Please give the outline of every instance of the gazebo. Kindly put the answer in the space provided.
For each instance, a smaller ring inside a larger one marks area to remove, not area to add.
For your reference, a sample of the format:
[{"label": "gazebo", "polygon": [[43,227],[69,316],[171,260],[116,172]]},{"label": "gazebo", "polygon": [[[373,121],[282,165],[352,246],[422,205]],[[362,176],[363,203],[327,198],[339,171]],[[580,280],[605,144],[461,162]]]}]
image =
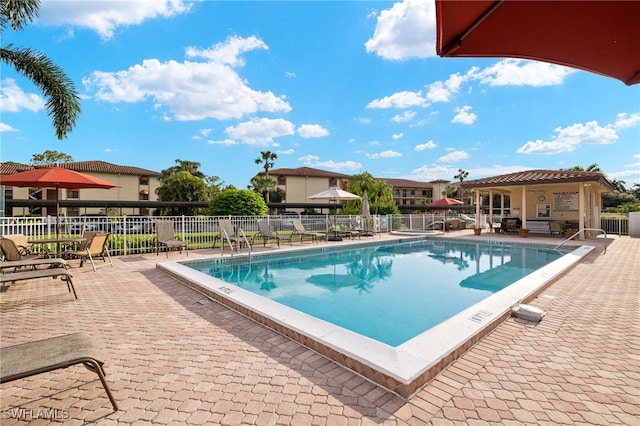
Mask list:
[{"label": "gazebo", "polygon": [[[501,194],[500,219],[505,218],[504,203],[504,194],[510,195],[510,217],[519,218],[522,222],[522,228],[526,228],[533,232],[548,233],[550,222],[560,222],[578,229],[591,228],[600,228],[600,214],[602,207],[602,194],[615,191],[613,186],[602,173],[564,170],[529,170],[520,172],[460,182],[462,188],[475,191],[476,223],[480,223],[480,192],[489,192],[489,212],[494,213],[493,194]],[[579,238],[585,238],[582,233]]]}]

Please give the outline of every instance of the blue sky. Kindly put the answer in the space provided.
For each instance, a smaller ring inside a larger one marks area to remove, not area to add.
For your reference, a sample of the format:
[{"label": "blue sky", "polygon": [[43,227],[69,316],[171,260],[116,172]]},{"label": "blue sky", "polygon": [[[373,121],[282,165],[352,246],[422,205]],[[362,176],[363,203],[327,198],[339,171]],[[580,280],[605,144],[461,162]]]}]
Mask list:
[{"label": "blue sky", "polygon": [[243,189],[261,168],[253,162],[265,149],[277,153],[276,168],[306,166],[348,174],[369,172],[376,177],[430,181],[436,179],[453,180],[459,168],[468,171],[471,179],[529,169],[555,169],[597,163],[609,178],[625,181],[627,188],[640,181],[640,85],[629,87],[615,79],[544,63],[507,59],[439,58],[435,53],[435,13],[432,1],[376,2],[231,2],[171,0],[81,1],[43,0],[39,19],[19,33],[5,28],[2,42],[43,51],[72,78],[82,99],[82,112],[74,130],[66,140],[57,140],[40,92],[28,81],[3,64],[0,91],[1,161],[29,162],[32,155],[50,149],[70,154],[76,161],[100,160],[159,171],[174,165],[176,159],[200,162],[203,173],[218,176],[223,182]]}]

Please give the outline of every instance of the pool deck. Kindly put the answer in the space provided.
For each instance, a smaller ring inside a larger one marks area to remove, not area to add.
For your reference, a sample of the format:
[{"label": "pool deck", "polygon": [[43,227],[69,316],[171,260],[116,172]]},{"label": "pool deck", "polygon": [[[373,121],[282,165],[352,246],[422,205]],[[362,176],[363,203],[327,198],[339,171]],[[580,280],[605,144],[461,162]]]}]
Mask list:
[{"label": "pool deck", "polygon": [[[48,279],[13,285],[0,293],[0,345],[6,346],[73,332],[86,332],[94,337],[102,351],[109,384],[121,409],[114,412],[96,375],[78,366],[0,385],[1,424],[44,424],[63,421],[67,424],[204,424],[257,425],[484,424],[640,424],[640,238],[612,237],[603,256],[603,238],[586,240],[598,248],[530,303],[548,312],[541,324],[509,318],[446,369],[408,402],[320,355],[208,299],[157,270],[155,265],[167,257],[151,254],[114,257],[114,268],[106,267],[93,272],[89,266],[79,269],[77,260],[71,264],[79,300],[75,301],[61,281]],[[169,260],[218,256],[220,250],[196,250],[185,254],[170,253]],[[524,243],[519,237],[485,234],[475,237],[469,230],[446,234],[481,239],[501,238]],[[562,241],[558,238],[528,237],[528,241]]]}]

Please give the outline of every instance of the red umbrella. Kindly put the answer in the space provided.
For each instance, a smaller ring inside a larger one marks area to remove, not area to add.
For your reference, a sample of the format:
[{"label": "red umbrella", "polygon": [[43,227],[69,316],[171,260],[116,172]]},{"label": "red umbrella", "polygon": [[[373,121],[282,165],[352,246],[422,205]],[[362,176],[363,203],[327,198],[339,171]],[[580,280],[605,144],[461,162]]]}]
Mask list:
[{"label": "red umbrella", "polygon": [[59,188],[73,189],[100,188],[107,189],[119,186],[112,183],[95,177],[68,169],[57,167],[45,167],[43,168],[38,168],[0,177],[0,184],[7,186],[47,188],[56,188],[56,237],[58,237],[60,228],[58,215],[59,207]]},{"label": "red umbrella", "polygon": [[436,52],[443,57],[508,57],[543,61],[584,70],[618,79],[629,85],[640,83],[640,57],[638,51],[640,44],[640,1],[549,1],[483,0],[463,1],[435,0],[437,31]]},{"label": "red umbrella", "polygon": [[446,198],[439,199],[434,201],[427,206],[437,207],[441,206],[445,207],[446,206],[451,206],[462,205],[463,203],[462,201],[455,199],[444,197]]}]

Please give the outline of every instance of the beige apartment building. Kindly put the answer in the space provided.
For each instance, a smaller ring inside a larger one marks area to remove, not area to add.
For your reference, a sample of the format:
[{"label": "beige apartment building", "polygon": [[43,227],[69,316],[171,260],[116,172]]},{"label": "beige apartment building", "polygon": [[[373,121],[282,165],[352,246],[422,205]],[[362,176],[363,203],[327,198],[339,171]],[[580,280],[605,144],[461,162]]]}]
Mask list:
[{"label": "beige apartment building", "polygon": [[[277,189],[283,197],[282,203],[289,204],[327,204],[327,200],[312,200],[307,197],[325,190],[332,186],[347,190],[349,183],[350,175],[343,174],[307,167],[299,168],[282,168],[270,170],[269,175],[277,180]],[[421,182],[402,179],[382,179],[393,188],[393,198],[399,208],[405,208],[423,205],[422,199],[436,200],[443,197],[442,192],[449,181],[439,180],[431,182]],[[295,207],[288,210],[301,212],[302,208]]]},{"label": "beige apartment building", "polygon": [[[160,173],[138,167],[118,165],[102,161],[83,161],[59,164],[59,167],[66,168],[102,179],[117,185],[114,189],[60,189],[59,200],[100,201],[157,201],[156,190],[160,184]],[[44,216],[56,214],[55,207],[9,207],[11,200],[55,200],[55,188],[35,188],[2,186],[3,191],[2,198],[4,216],[40,215]],[[105,214],[105,207],[95,206],[86,206],[70,207],[60,207],[59,215],[74,216],[85,214]],[[14,163],[1,163],[0,168],[0,176],[8,175],[22,171],[33,169],[33,166]],[[136,214],[147,215],[151,213],[149,207],[120,207],[115,214]]]}]

